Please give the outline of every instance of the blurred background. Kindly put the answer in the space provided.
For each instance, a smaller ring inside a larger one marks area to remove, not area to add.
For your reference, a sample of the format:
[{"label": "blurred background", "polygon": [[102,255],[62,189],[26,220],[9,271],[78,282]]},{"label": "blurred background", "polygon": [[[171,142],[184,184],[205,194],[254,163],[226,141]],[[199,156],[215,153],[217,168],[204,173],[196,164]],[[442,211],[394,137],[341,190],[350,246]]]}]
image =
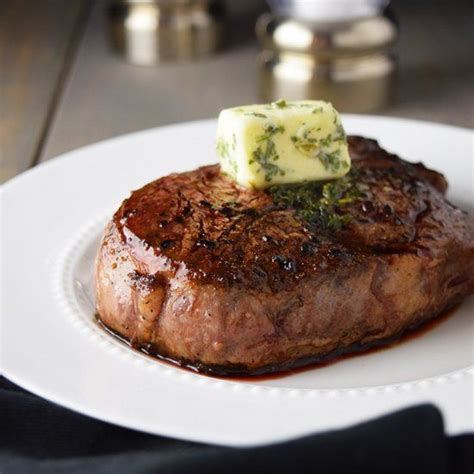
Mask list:
[{"label": "blurred background", "polygon": [[279,99],[323,99],[332,101],[340,111],[405,117],[472,127],[474,122],[473,1],[458,0],[221,0],[0,0],[0,183],[38,163],[75,148],[120,134],[171,123],[214,117],[225,107]]}]

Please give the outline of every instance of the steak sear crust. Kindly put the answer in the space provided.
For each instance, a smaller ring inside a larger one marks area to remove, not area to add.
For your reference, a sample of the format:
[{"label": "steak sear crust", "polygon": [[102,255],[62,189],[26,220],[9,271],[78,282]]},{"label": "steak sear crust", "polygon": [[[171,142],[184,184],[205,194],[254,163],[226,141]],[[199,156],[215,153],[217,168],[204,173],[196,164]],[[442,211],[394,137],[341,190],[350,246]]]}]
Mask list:
[{"label": "steak sear crust", "polygon": [[170,175],[149,183],[125,200],[106,229],[96,262],[95,280],[98,316],[104,325],[139,349],[203,371],[222,375],[259,374],[285,369],[386,342],[438,315],[474,292],[474,218],[445,200],[446,181],[442,175],[419,164],[409,163],[383,150],[375,141],[359,137],[348,137],[353,173],[362,192],[335,211],[347,216],[340,228],[329,228],[302,217],[297,209],[275,203],[269,193],[240,187],[221,173],[218,165],[204,167],[190,172]]}]

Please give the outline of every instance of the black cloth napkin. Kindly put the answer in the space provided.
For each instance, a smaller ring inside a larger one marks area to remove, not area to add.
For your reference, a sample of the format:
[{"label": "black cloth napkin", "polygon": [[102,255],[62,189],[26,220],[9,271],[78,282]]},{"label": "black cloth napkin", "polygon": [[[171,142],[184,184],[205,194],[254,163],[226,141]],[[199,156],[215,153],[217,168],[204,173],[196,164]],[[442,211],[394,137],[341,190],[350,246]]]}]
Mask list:
[{"label": "black cloth napkin", "polygon": [[237,449],[180,441],[158,436],[154,436],[114,426],[73,412],[39,398],[0,377],[0,474],[21,473],[158,473],[162,474],[213,473],[223,474],[234,473],[252,474],[307,473],[355,474],[360,473],[429,474],[474,473],[474,434],[447,437],[444,433],[442,416],[437,408],[431,405],[423,405],[403,410],[347,429],[327,432],[284,443],[255,448]]}]

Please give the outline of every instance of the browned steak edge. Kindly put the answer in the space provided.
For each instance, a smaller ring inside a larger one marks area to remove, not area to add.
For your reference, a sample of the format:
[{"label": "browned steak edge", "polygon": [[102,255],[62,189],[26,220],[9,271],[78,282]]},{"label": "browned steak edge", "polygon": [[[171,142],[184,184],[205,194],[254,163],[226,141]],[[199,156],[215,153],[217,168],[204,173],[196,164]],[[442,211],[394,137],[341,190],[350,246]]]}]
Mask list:
[{"label": "browned steak edge", "polygon": [[432,313],[421,321],[389,337],[363,344],[357,343],[322,354],[295,359],[279,363],[262,366],[252,370],[241,364],[211,365],[182,358],[174,358],[163,354],[152,348],[132,342],[108,326],[96,315],[96,323],[109,334],[129,347],[158,361],[165,362],[174,366],[208,376],[228,378],[237,377],[249,377],[270,376],[277,374],[282,376],[291,375],[291,372],[297,369],[310,369],[335,361],[341,357],[362,354],[371,350],[388,348],[393,345],[405,342],[405,338],[428,326],[432,322],[445,315],[451,316],[450,311],[457,308],[466,297],[459,295],[450,301],[440,310]]}]

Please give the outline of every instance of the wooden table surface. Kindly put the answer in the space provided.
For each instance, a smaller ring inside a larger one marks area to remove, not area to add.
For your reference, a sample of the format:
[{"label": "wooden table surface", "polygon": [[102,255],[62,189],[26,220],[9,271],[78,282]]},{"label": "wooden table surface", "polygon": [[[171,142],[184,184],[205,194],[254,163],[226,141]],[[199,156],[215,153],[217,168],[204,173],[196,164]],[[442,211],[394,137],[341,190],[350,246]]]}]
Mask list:
[{"label": "wooden table surface", "polygon": [[[105,2],[50,0],[35,1],[21,0],[1,0],[0,5],[0,164],[0,183],[36,164],[78,147],[121,134],[160,125],[203,118],[215,117],[222,108],[240,103],[251,103],[258,100],[256,63],[257,43],[251,36],[218,54],[192,62],[163,64],[155,67],[143,67],[130,65],[112,53],[107,43],[105,24]],[[401,25],[398,97],[395,103],[376,113],[383,115],[428,120],[466,127],[474,126],[474,97],[471,90],[474,79],[472,23],[473,13],[470,2],[403,2],[394,0],[393,4]]]}]

